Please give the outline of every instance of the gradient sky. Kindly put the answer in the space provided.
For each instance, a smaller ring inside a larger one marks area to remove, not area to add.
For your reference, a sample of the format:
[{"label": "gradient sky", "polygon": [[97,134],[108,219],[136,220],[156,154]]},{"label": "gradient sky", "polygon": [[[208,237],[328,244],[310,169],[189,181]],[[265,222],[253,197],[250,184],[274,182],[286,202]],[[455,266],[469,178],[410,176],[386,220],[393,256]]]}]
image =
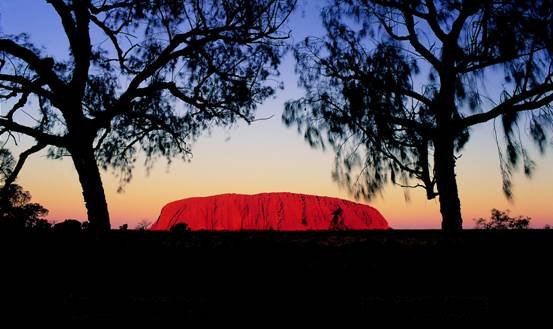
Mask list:
[{"label": "gradient sky", "polygon": [[[294,73],[294,59],[288,55],[281,65],[281,77],[286,89],[277,92],[276,97],[268,100],[258,108],[258,117],[274,116],[269,120],[256,122],[251,125],[241,124],[229,129],[216,129],[200,138],[193,146],[193,159],[189,164],[176,160],[169,166],[161,159],[149,174],[141,167],[134,171],[134,179],[125,188],[125,193],[117,193],[118,179],[110,172],[103,172],[103,177],[113,228],[127,222],[132,227],[142,220],[155,221],[162,206],[167,202],[193,196],[203,196],[230,192],[247,194],[284,191],[340,197],[353,199],[332,180],[333,153],[329,151],[312,150],[295,129],[285,128],[280,119],[285,101],[301,97],[302,91],[297,85],[297,78]],[[530,147],[531,154],[538,165],[533,177],[529,180],[518,170],[514,176],[514,200],[507,201],[502,193],[497,152],[491,123],[475,127],[470,140],[457,164],[457,173],[465,228],[473,226],[472,218],[488,216],[491,208],[511,209],[513,215],[526,215],[533,218],[532,226],[539,227],[553,223],[553,216],[550,211],[553,198],[553,147],[542,157],[534,147]],[[87,219],[77,176],[70,159],[56,160],[47,159],[44,151],[29,158],[17,182],[31,192],[34,201],[42,204],[50,210],[49,219],[58,221],[68,218]],[[28,32],[35,44],[43,46],[46,53],[55,56],[66,56],[67,45],[60,25],[52,9],[41,0],[0,0],[0,32],[10,34]],[[404,190],[390,185],[377,197],[367,203],[379,209],[394,228],[437,228],[441,225],[438,200],[427,201],[423,190],[409,190],[410,201],[406,201]],[[319,35],[323,33],[317,5],[310,4],[294,14],[289,23],[295,41],[299,41],[308,35]],[[18,147],[10,147],[17,154],[32,141],[22,137]]]}]

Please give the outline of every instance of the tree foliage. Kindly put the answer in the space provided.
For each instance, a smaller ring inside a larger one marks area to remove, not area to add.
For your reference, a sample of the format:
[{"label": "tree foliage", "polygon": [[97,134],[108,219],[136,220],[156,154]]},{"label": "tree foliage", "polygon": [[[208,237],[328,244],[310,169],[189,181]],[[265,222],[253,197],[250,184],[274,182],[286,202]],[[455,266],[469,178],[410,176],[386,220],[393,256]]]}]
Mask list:
[{"label": "tree foliage", "polygon": [[[0,118],[0,135],[16,141],[15,134],[28,135],[37,141],[36,145],[22,154],[18,161],[22,165],[28,155],[48,147],[48,155],[54,159],[70,154],[78,171],[91,225],[100,220],[106,223],[108,215],[103,188],[95,161],[104,169],[112,169],[119,174],[122,186],[130,180],[139,155],[143,153],[147,169],[160,157],[170,160],[177,156],[189,161],[191,154],[191,143],[203,132],[215,126],[231,126],[239,120],[254,121],[256,105],[273,94],[279,84],[273,82],[288,33],[283,27],[295,4],[295,0],[184,0],[180,1],[148,0],[46,0],[61,21],[69,49],[67,57],[52,58],[24,33],[13,35],[0,34],[0,98],[12,105]],[[24,119],[24,114],[30,115],[33,120]]]},{"label": "tree foliage", "polygon": [[[544,152],[548,143],[548,132],[552,128],[553,74],[553,1],[499,1],[421,0],[415,1],[335,0],[321,12],[327,35],[320,38],[311,36],[295,46],[295,54],[300,85],[305,89],[305,96],[286,105],[282,120],[289,126],[296,126],[313,147],[331,146],[337,155],[333,177],[356,197],[371,198],[389,182],[408,188],[423,187],[429,200],[440,195],[440,205],[453,205],[441,215],[459,207],[454,168],[456,161],[471,135],[471,126],[490,121],[500,121],[505,143],[499,143],[500,136],[496,133],[504,193],[510,198],[512,194],[511,173],[521,163],[526,175],[530,176],[535,166],[523,143],[523,131],[527,131],[532,141]],[[461,211],[453,210],[459,218]]]},{"label": "tree foliage", "polygon": [[48,214],[48,210],[41,205],[40,204],[31,202],[31,194],[20,186],[16,184],[11,184],[8,188],[0,194],[0,220],[15,223],[19,226],[27,229],[38,228],[47,228],[50,226],[43,217]]},{"label": "tree foliage", "polygon": [[31,194],[20,186],[16,184],[5,185],[6,178],[10,176],[13,171],[13,167],[15,163],[11,154],[7,149],[0,149],[0,183],[3,183],[0,187],[0,220],[4,225],[6,224],[22,229],[42,229],[49,228],[50,224],[42,218],[48,214],[48,210],[38,203],[31,203]]},{"label": "tree foliage", "polygon": [[[271,76],[276,75],[282,49],[282,41],[288,34],[279,30],[293,5],[293,1],[274,0],[204,1],[151,1],[137,0],[115,1],[72,1],[48,0],[60,17],[70,46],[69,60],[51,58],[25,34],[0,36],[0,75],[2,98],[13,99],[13,106],[0,121],[4,135],[13,132],[27,134],[52,146],[48,154],[53,157],[64,156],[71,134],[71,111],[77,111],[95,139],[94,148],[99,162],[104,168],[113,167],[121,173],[122,182],[128,181],[140,150],[144,153],[148,164],[160,156],[170,159],[178,155],[188,158],[190,154],[190,142],[203,131],[215,125],[230,125],[240,118],[250,122],[254,119],[254,108],[264,99],[273,94],[275,87],[263,83]],[[16,113],[32,101],[37,110],[34,125],[28,127],[17,123]],[[65,101],[71,91],[79,93],[78,102],[83,107],[69,109]],[[95,43],[92,38],[106,42]],[[95,36],[89,29],[101,35]]]}]

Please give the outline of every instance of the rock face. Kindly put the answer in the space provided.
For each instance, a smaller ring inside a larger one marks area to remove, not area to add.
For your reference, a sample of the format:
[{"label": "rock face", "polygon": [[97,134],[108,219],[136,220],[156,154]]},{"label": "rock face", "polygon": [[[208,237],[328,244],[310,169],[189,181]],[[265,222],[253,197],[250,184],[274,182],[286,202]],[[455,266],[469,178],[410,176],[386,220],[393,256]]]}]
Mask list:
[{"label": "rock face", "polygon": [[151,230],[167,230],[179,223],[186,223],[193,230],[219,230],[223,231],[258,230],[296,231],[315,230],[347,230],[390,229],[389,225],[383,216],[373,207],[336,198],[290,193],[263,193],[254,195],[226,194],[204,197],[194,197],[172,202],[164,206],[158,219],[152,226]]}]

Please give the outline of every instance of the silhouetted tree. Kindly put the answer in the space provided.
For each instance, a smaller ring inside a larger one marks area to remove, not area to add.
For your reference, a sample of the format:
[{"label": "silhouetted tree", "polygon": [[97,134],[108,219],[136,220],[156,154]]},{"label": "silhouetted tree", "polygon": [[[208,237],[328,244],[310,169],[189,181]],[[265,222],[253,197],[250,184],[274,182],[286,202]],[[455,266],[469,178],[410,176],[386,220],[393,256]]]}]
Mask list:
[{"label": "silhouetted tree", "polygon": [[491,210],[491,215],[489,219],[480,218],[475,220],[475,228],[480,229],[527,229],[531,221],[531,218],[526,216],[510,217],[510,210],[502,211],[495,208]]},{"label": "silhouetted tree", "polygon": [[0,149],[0,183],[3,183],[0,186],[0,219],[2,226],[12,229],[36,229],[41,230],[50,229],[50,225],[47,220],[42,218],[48,214],[48,210],[38,203],[31,203],[31,195],[20,186],[11,182],[7,183],[13,176],[15,161],[11,153],[6,149]]},{"label": "silhouetted tree", "polygon": [[[306,91],[305,97],[287,103],[283,117],[287,125],[295,125],[313,147],[323,147],[327,141],[336,151],[336,165],[332,176],[357,197],[372,198],[388,181],[406,188],[424,188],[428,199],[439,197],[443,230],[461,230],[462,222],[455,168],[457,158],[468,140],[471,126],[501,118],[506,150],[498,143],[504,193],[511,197],[511,172],[522,159],[525,175],[531,175],[534,164],[522,144],[519,127],[526,124],[532,138],[543,152],[548,142],[546,133],[553,121],[551,106],[553,99],[553,24],[553,1],[476,1],[444,0],[392,1],[336,0],[322,12],[326,33],[324,38],[309,38],[296,46],[295,55],[301,84]],[[491,81],[499,87],[497,95],[488,96],[495,88],[485,88]]]},{"label": "silhouetted tree", "polygon": [[[0,98],[8,100],[11,105],[0,118],[0,133],[9,138],[16,134],[28,135],[36,141],[36,145],[21,154],[17,166],[21,167],[28,155],[49,146],[48,156],[55,158],[67,155],[72,158],[81,184],[91,230],[107,230],[110,226],[108,210],[98,164],[104,169],[112,168],[120,174],[121,184],[128,183],[140,149],[145,155],[148,169],[157,157],[165,157],[168,161],[178,155],[189,160],[191,142],[204,130],[216,125],[231,125],[239,119],[252,122],[256,105],[274,93],[275,85],[265,83],[276,74],[287,33],[280,31],[297,0],[189,0],[176,1],[154,0],[45,0],[57,14],[69,45],[68,57],[55,59],[44,54],[25,34],[0,36]],[[19,112],[32,101],[36,107],[31,124],[21,118]]]},{"label": "silhouetted tree", "polygon": [[8,188],[0,193],[0,220],[4,226],[5,225],[11,229],[34,229],[43,230],[47,229],[51,226],[46,219],[42,218],[48,214],[48,210],[38,203],[31,203],[31,194],[20,186],[16,184],[11,184]]}]

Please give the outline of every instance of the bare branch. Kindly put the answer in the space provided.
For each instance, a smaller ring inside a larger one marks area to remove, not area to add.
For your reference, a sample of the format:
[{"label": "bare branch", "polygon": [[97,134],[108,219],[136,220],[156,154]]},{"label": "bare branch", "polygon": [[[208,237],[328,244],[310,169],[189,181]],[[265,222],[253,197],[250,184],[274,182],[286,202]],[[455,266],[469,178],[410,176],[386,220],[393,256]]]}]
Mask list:
[{"label": "bare branch", "polygon": [[117,39],[116,32],[112,30],[102,22],[95,16],[91,16],[90,18],[93,23],[103,30],[106,35],[110,40],[115,49],[117,55],[117,59],[121,68],[127,72],[137,74],[138,72],[130,69],[125,63],[125,58],[127,53],[123,51]]},{"label": "bare branch", "polygon": [[435,35],[443,42],[446,38],[446,34],[442,29],[439,24],[438,19],[438,14],[433,0],[426,0],[425,2],[428,10],[428,15],[426,16],[426,20],[430,26]]},{"label": "bare branch", "polygon": [[10,174],[6,179],[4,185],[1,189],[5,190],[14,182],[22,168],[29,155],[30,155],[39,151],[45,148],[47,145],[39,142],[39,143],[24,151],[20,154],[18,161],[12,172]]},{"label": "bare branch", "polygon": [[252,120],[250,120],[250,122],[265,121],[272,119],[274,116],[275,115],[271,115],[267,117],[256,118]]},{"label": "bare branch", "polygon": [[75,44],[76,40],[78,36],[75,26],[75,21],[71,13],[71,10],[66,3],[62,0],[47,0],[46,2],[50,4],[53,7],[60,18],[65,32],[69,42],[72,47],[72,49]]},{"label": "bare branch", "polygon": [[49,91],[42,88],[44,84],[41,80],[30,80],[22,76],[16,75],[0,74],[0,81],[5,81],[14,83],[19,84],[22,88],[7,87],[9,86],[2,86],[3,89],[7,89],[10,88],[15,91],[19,93],[27,92],[31,92],[41,96],[49,99],[53,102],[57,101],[54,94]]},{"label": "bare branch", "polygon": [[26,62],[40,77],[44,81],[45,81],[56,94],[64,94],[66,90],[65,85],[53,71],[53,60],[49,58],[42,59],[30,49],[24,47],[9,39],[0,39],[0,52],[5,52]]},{"label": "bare branch", "polygon": [[404,11],[404,17],[407,29],[409,33],[409,41],[412,46],[430,63],[437,68],[441,67],[441,63],[435,55],[428,49],[420,43],[415,29],[415,25],[414,20],[412,15]]},{"label": "bare branch", "polygon": [[94,14],[98,14],[111,11],[115,9],[127,8],[131,6],[128,1],[122,1],[118,2],[112,3],[109,4],[105,3],[98,7],[93,6],[95,5],[90,5],[90,11]]},{"label": "bare branch", "polygon": [[5,118],[0,118],[0,126],[5,128],[6,131],[11,131],[24,134],[30,136],[34,138],[41,143],[51,144],[51,145],[63,147],[65,144],[65,137],[50,134],[40,131],[35,128],[22,125],[17,123],[12,120]]}]

